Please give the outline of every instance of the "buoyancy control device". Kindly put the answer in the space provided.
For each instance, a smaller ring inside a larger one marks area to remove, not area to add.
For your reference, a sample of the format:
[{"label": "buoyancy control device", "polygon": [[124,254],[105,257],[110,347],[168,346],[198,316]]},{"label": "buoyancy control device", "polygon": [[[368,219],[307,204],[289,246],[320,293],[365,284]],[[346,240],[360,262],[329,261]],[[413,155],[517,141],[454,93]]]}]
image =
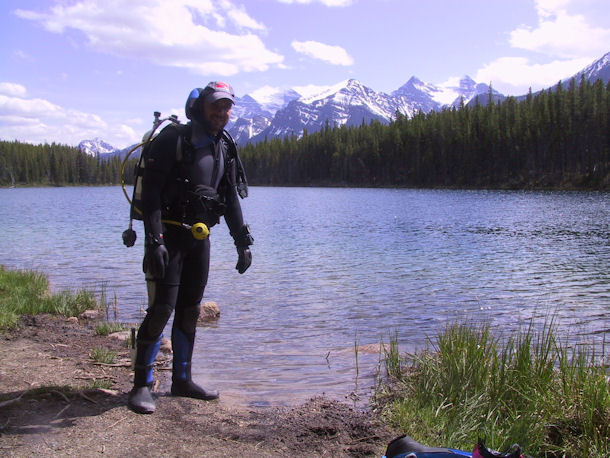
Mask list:
[{"label": "buoyancy control device", "polygon": [[[144,174],[145,163],[144,158],[146,151],[157,136],[162,130],[170,126],[185,127],[185,125],[180,123],[176,114],[162,119],[160,112],[154,111],[153,128],[145,133],[141,142],[130,149],[123,160],[121,168],[121,184],[123,192],[130,205],[129,228],[123,232],[122,237],[125,246],[130,247],[134,245],[137,238],[136,232],[133,228],[133,220],[142,220],[142,178]],[[248,186],[244,168],[239,157],[234,140],[227,131],[223,130],[222,137],[227,144],[228,161],[234,161],[235,174],[233,181],[239,195],[242,199],[248,196]],[[205,223],[197,222],[191,225],[180,221],[161,219],[162,223],[178,226],[190,231],[195,239],[201,240],[209,237],[209,229]],[[128,194],[125,185],[125,167],[131,155],[140,149],[140,156],[134,169],[134,185],[131,199]],[[183,135],[178,135],[176,150],[176,158],[178,162],[182,162],[184,142]]]}]

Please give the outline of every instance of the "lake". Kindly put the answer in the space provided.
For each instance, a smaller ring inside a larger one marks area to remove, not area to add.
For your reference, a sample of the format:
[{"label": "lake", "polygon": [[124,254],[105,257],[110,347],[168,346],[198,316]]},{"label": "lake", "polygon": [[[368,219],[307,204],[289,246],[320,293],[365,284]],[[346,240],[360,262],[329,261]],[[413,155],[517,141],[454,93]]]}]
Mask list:
[{"label": "lake", "polygon": [[[219,388],[225,400],[246,405],[293,405],[321,393],[336,399],[366,400],[379,363],[378,345],[396,335],[403,351],[420,349],[450,322],[488,322],[504,336],[529,326],[531,319],[538,328],[552,314],[562,334],[574,345],[582,342],[600,346],[610,333],[610,192],[538,192],[250,187],[250,197],[241,203],[254,238],[252,267],[242,276],[235,271],[236,251],[224,222],[212,229],[212,266],[204,300],[217,302],[221,310],[220,320],[198,330],[192,374],[198,382]],[[133,224],[139,236],[135,247],[125,248],[120,235],[128,227],[128,204],[119,186],[109,187],[29,188],[0,189],[0,221],[4,230],[0,242],[0,263],[10,268],[35,269],[48,274],[53,290],[88,288],[116,299],[118,320],[139,323],[146,307],[145,286],[141,270],[143,231],[141,221]]]}]

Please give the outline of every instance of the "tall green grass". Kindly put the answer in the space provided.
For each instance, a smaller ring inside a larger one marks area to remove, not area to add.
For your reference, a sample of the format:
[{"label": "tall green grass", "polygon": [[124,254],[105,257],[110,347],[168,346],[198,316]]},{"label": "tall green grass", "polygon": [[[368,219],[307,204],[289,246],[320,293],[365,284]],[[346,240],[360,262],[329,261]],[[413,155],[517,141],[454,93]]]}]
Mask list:
[{"label": "tall green grass", "polygon": [[95,347],[91,350],[90,355],[91,359],[97,362],[108,364],[114,364],[117,356],[117,352],[101,347]]},{"label": "tall green grass", "polygon": [[106,336],[112,333],[120,332],[129,329],[129,325],[125,323],[106,321],[102,321],[95,324],[95,331],[97,335]]},{"label": "tall green grass", "polygon": [[610,386],[605,367],[600,362],[604,358],[589,348],[573,348],[558,339],[555,324],[551,318],[539,332],[531,325],[525,330],[509,337],[493,336],[489,325],[452,324],[424,350],[415,354],[402,355],[397,352],[398,342],[393,338],[385,355],[386,378],[378,386],[375,398],[384,416],[397,428],[425,444],[471,450],[479,437],[485,437],[487,445],[499,450],[508,449],[513,443],[519,443],[527,454],[534,456],[610,457]]},{"label": "tall green grass", "polygon": [[75,292],[65,291],[55,294],[50,294],[48,280],[43,274],[33,271],[7,270],[0,265],[0,331],[15,328],[21,315],[44,313],[75,316],[88,309],[99,309],[100,305],[92,293],[83,289]]}]

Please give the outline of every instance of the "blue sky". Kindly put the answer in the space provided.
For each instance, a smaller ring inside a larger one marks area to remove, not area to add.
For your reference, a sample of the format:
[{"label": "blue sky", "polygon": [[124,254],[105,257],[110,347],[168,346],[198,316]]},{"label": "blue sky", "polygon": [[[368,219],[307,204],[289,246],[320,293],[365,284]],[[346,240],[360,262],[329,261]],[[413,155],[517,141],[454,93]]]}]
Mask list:
[{"label": "blue sky", "polygon": [[467,74],[478,82],[492,83],[493,87],[506,95],[517,95],[549,86],[570,76],[610,51],[610,8],[605,0],[158,0],[3,0],[0,5],[0,139],[34,143],[53,142],[75,145],[81,140],[99,137],[120,148],[135,143],[150,126],[153,111],[177,114],[184,121],[183,105],[190,90],[217,79],[231,83],[239,97],[249,93],[263,100],[277,91],[297,86],[302,93],[353,77],[376,91],[391,93],[413,76],[436,85]]}]

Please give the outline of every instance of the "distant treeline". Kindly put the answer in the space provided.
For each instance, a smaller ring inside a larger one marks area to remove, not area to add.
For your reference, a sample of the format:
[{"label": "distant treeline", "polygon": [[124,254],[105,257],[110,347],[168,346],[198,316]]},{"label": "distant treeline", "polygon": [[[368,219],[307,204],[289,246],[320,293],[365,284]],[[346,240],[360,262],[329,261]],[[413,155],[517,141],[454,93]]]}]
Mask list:
[{"label": "distant treeline", "polygon": [[483,103],[416,115],[410,119],[398,113],[396,119],[388,125],[377,122],[355,127],[327,127],[317,133],[305,134],[300,138],[273,139],[241,148],[240,152],[251,183],[261,185],[329,185],[362,186],[504,188],[557,188],[610,189],[610,86],[599,80],[593,84],[582,79],[578,83],[572,79],[567,85],[559,83],[553,89],[534,94],[530,93],[521,100],[509,97],[500,103],[491,103],[491,92]]},{"label": "distant treeline", "polygon": [[[120,173],[122,160],[117,157],[109,159],[103,159],[83,153],[77,148],[54,143],[50,144],[36,145],[14,141],[0,141],[0,185],[48,185],[52,186],[75,185],[91,185],[116,184],[120,183]],[[129,170],[130,179],[132,179],[133,165]]]},{"label": "distant treeline", "polygon": [[[521,100],[511,97],[494,104],[490,93],[485,103],[416,115],[410,119],[398,113],[389,125],[378,122],[357,126],[325,127],[322,131],[295,137],[268,140],[241,148],[240,152],[251,185],[294,186],[299,185],[482,188],[549,188],[610,189],[610,86],[599,80],[592,84],[583,78],[579,83],[572,79],[567,86],[559,82],[553,89],[529,94]],[[56,144],[32,145],[24,143],[0,141],[0,185],[88,185],[120,183],[121,158],[104,160],[82,153],[76,148]],[[126,167],[125,183],[132,183],[135,158]]]}]

